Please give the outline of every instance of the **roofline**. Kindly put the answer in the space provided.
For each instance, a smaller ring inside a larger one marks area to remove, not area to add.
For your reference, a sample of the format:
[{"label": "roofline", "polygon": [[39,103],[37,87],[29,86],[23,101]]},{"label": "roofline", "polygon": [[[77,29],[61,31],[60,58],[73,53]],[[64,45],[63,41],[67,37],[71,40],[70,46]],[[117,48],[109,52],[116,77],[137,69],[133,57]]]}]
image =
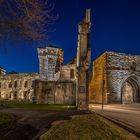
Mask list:
[{"label": "roofline", "polygon": [[120,52],[112,51],[107,51],[104,53],[109,53],[107,54],[112,53],[119,54],[132,56],[140,56],[140,55],[132,54]]},{"label": "roofline", "polygon": [[103,53],[95,59],[94,58],[93,63],[97,60],[104,55],[112,53],[117,54],[129,56],[139,56],[140,58],[140,55],[129,54],[120,52],[112,51],[106,51]]}]

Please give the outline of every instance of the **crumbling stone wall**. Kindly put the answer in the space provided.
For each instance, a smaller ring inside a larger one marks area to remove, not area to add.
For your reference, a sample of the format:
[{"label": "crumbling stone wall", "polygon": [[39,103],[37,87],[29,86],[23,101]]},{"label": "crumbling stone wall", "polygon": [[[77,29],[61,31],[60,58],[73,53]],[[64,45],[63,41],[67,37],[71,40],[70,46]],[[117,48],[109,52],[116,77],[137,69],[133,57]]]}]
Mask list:
[{"label": "crumbling stone wall", "polygon": [[[107,52],[105,53],[95,60],[93,67],[93,72],[92,79],[90,85],[90,102],[99,103],[103,102],[102,101],[102,79],[104,79],[105,84],[103,88],[104,92],[104,103],[122,103],[122,88],[124,84],[128,78],[133,77],[133,78],[139,86],[140,78],[140,56],[128,55],[121,53],[109,52]],[[102,70],[104,66],[104,75],[103,73],[103,69],[101,72],[101,68]]]},{"label": "crumbling stone wall", "polygon": [[0,76],[0,99],[18,100],[32,100],[32,99],[34,92],[34,81],[37,76],[37,74],[10,74],[6,75]]},{"label": "crumbling stone wall", "polygon": [[0,76],[3,75],[7,74],[6,73],[6,70],[4,70],[0,65]]},{"label": "crumbling stone wall", "polygon": [[69,64],[65,65],[62,65],[60,71],[60,76],[59,80],[75,80],[76,78],[76,64]]},{"label": "crumbling stone wall", "polygon": [[[103,55],[102,55],[97,59],[93,62],[92,74],[92,78],[90,82],[89,89],[89,102],[96,103],[101,103],[102,101],[102,93],[103,91],[101,90],[104,90],[105,93],[107,89],[105,88],[103,89],[103,80],[104,82],[104,87],[108,86],[107,85],[106,76],[106,58],[107,56],[105,52]],[[105,98],[104,99],[105,101]]]},{"label": "crumbling stone wall", "polygon": [[75,104],[75,99],[76,91],[75,82],[69,81],[58,81],[60,82],[56,81],[46,81],[36,80],[35,83],[35,90],[36,102],[39,104],[65,104],[70,105]]}]

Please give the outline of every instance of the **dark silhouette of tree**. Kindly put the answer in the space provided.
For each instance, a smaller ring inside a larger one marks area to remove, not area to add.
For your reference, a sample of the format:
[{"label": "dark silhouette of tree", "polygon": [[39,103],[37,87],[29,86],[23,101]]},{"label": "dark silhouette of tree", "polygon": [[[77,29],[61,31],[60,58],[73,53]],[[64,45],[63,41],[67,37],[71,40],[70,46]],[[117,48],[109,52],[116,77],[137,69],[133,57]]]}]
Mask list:
[{"label": "dark silhouette of tree", "polygon": [[5,37],[15,37],[19,36],[20,37],[24,37],[25,39],[29,39],[33,40],[38,41],[46,40],[48,37],[48,32],[50,32],[49,25],[53,23],[58,17],[58,16],[51,15],[54,8],[54,5],[50,5],[48,2],[48,0],[0,0],[0,38]]}]

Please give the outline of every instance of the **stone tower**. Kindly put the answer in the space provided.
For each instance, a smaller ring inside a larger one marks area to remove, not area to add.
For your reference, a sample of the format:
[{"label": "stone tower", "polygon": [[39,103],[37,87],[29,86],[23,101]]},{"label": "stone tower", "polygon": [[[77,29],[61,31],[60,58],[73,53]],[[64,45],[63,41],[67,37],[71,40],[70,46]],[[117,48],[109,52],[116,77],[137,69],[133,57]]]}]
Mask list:
[{"label": "stone tower", "polygon": [[78,40],[77,57],[77,82],[76,101],[77,101],[76,103],[79,109],[88,109],[88,103],[89,85],[89,73],[91,60],[91,56],[90,39],[90,29],[91,25],[90,18],[90,9],[87,9],[86,12],[85,19],[81,22],[79,23],[78,30]]},{"label": "stone tower", "polygon": [[60,70],[60,67],[63,61],[63,50],[59,48],[54,47],[56,46],[49,45],[48,47],[44,48],[38,48],[39,65],[39,70],[40,78],[45,80],[52,81],[56,81],[57,79],[56,73]]}]

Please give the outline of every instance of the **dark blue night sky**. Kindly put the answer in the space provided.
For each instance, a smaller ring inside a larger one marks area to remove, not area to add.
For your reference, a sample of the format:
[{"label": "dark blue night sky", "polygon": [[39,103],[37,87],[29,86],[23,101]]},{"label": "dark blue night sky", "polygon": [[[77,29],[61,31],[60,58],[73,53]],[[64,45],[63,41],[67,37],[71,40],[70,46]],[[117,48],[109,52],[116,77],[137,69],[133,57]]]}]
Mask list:
[{"label": "dark blue night sky", "polygon": [[11,71],[24,72],[38,72],[38,66],[37,47],[47,46],[47,44],[52,44],[58,46],[64,50],[64,63],[65,63],[72,59],[76,55],[77,45],[77,39],[78,23],[83,19],[85,12],[86,7],[91,9],[91,20],[92,24],[91,35],[92,61],[93,60],[106,51],[114,51],[135,54],[140,54],[140,0],[49,0],[51,3],[55,3],[55,7],[54,14],[57,13],[59,14],[59,18],[51,28],[56,30],[55,32],[49,33],[50,37],[44,45],[38,44],[34,42],[21,40],[12,39],[8,40],[0,40],[0,66],[4,67],[7,71],[7,72]]}]

